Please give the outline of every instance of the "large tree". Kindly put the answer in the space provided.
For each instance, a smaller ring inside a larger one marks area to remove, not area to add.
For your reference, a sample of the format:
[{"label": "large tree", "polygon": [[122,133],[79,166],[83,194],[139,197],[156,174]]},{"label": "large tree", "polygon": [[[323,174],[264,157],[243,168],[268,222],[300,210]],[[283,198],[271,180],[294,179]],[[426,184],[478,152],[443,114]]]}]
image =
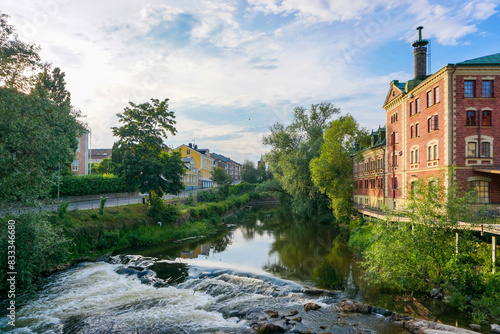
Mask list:
[{"label": "large tree", "polygon": [[71,107],[70,95],[66,88],[63,72],[57,68],[50,74],[50,66],[41,64],[37,47],[19,41],[12,26],[7,23],[5,14],[0,13],[0,183],[0,201],[20,201],[32,204],[37,199],[47,196],[55,182],[55,176],[59,166],[69,166],[74,159],[78,137],[84,133],[83,125],[78,121],[80,113]]},{"label": "large tree", "polygon": [[28,92],[34,83],[38,73],[44,66],[39,55],[40,48],[36,45],[23,42],[19,40],[14,28],[8,24],[7,20],[8,16],[0,11],[0,83],[6,87],[13,88],[26,92]]},{"label": "large tree", "polygon": [[219,186],[226,187],[230,185],[233,181],[233,180],[232,176],[227,173],[224,168],[218,167],[214,167],[213,170],[211,178],[214,183]]},{"label": "large tree", "polygon": [[331,120],[332,116],[340,112],[332,103],[324,102],[318,104],[313,104],[308,112],[304,107],[298,107],[294,109],[294,121],[287,126],[276,122],[271,128],[271,134],[263,138],[263,143],[272,147],[271,151],[266,156],[266,160],[269,164],[269,168],[284,190],[290,197],[293,210],[297,213],[309,216],[313,216],[327,212],[328,199],[312,181],[309,166],[311,160],[319,155],[321,146],[323,142],[323,135]]},{"label": "large tree", "polygon": [[369,139],[369,133],[364,129],[360,129],[354,118],[347,114],[332,122],[326,131],[321,149],[320,156],[311,160],[310,167],[312,179],[315,185],[324,193],[328,196],[331,202],[331,206],[337,218],[347,217],[350,213],[351,201],[353,191],[356,186],[353,174],[353,148],[356,146],[367,146]]},{"label": "large tree", "polygon": [[119,170],[128,185],[136,187],[142,192],[149,194],[150,203],[153,203],[153,195],[163,196],[164,193],[179,194],[184,188],[182,177],[185,169],[179,152],[167,152],[168,148],[164,142],[170,132],[173,136],[177,132],[174,112],[168,110],[168,99],[161,101],[157,99],[151,99],[151,103],[147,102],[138,104],[129,101],[129,107],[125,108],[123,113],[118,113],[119,122],[123,124],[119,127],[112,127],[113,134],[119,138],[117,148],[123,155]]}]

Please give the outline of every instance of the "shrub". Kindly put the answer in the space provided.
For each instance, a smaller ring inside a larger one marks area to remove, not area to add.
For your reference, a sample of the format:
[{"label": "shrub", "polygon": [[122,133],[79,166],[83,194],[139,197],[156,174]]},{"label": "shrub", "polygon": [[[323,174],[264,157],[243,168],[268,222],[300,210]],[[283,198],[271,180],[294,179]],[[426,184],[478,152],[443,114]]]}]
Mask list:
[{"label": "shrub", "polygon": [[150,202],[148,208],[147,215],[151,217],[156,221],[161,222],[164,224],[171,223],[176,223],[180,216],[180,211],[176,205],[168,204],[159,197],[157,196],[153,196],[152,204]]},{"label": "shrub", "polygon": [[[109,174],[104,174],[104,175],[64,176],[61,178],[60,189],[60,196],[79,196],[96,194],[100,194],[122,192],[132,192],[136,190],[128,187],[124,184],[123,179],[117,176]],[[56,196],[58,190],[54,189],[51,195]]]},{"label": "shrub", "polygon": [[[67,261],[71,244],[70,240],[63,236],[62,231],[51,224],[48,219],[48,213],[37,213],[29,212],[16,217],[15,220],[15,243],[16,253],[15,270],[7,268],[7,251],[0,253],[0,289],[3,290],[7,288],[6,273],[10,271],[17,271],[16,281],[18,292],[29,292],[34,291],[36,285],[42,273],[48,270],[53,269],[59,264]],[[9,240],[8,236],[9,226],[14,225],[8,223],[7,219],[2,219],[0,235],[0,247],[4,250],[8,250]]]}]

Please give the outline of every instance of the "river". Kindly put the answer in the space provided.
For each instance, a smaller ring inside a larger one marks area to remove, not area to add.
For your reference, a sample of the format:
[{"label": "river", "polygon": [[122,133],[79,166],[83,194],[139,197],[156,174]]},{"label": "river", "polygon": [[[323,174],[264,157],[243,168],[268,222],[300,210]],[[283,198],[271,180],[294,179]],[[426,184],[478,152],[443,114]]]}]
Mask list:
[{"label": "river", "polygon": [[[376,314],[343,314],[335,311],[335,304],[345,298],[364,300],[383,306],[407,309],[415,307],[418,312],[427,312],[432,321],[441,316],[441,311],[417,302],[409,303],[402,298],[383,298],[364,294],[359,271],[346,244],[345,238],[333,227],[312,222],[295,220],[275,210],[262,210],[255,212],[246,212],[232,219],[237,223],[225,232],[215,236],[145,249],[129,249],[118,252],[105,262],[82,263],[50,277],[41,291],[17,312],[16,330],[11,330],[3,319],[0,323],[0,329],[14,333],[213,333],[220,331],[237,334],[252,333],[262,324],[273,323],[281,326],[291,333],[300,333],[309,330],[316,333],[377,333],[388,334],[407,333],[401,327]],[[320,293],[309,288],[329,283],[330,292]],[[304,306],[307,302],[321,306],[318,310],[305,311]],[[278,318],[273,318],[267,310],[278,312]],[[455,324],[452,317],[444,321]]]}]

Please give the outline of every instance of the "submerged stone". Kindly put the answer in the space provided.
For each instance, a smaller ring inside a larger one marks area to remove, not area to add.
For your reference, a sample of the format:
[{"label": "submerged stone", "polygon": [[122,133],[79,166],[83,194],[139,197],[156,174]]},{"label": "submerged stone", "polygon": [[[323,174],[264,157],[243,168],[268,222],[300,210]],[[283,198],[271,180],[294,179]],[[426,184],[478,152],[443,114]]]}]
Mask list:
[{"label": "submerged stone", "polygon": [[265,324],[261,325],[257,332],[259,334],[282,333],[286,332],[286,331],[283,327],[276,325],[268,323],[269,324]]},{"label": "submerged stone", "polygon": [[311,310],[317,310],[321,308],[322,307],[314,303],[308,303],[304,305],[304,310],[307,312]]}]

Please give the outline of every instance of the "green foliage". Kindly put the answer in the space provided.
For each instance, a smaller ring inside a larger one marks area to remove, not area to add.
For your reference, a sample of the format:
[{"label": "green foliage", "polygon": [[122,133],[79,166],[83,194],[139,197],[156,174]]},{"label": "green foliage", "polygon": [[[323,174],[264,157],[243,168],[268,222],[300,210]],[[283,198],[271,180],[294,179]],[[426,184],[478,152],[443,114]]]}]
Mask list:
[{"label": "green foliage", "polygon": [[223,201],[215,202],[211,202],[200,204],[196,206],[189,208],[189,213],[192,219],[198,220],[201,219],[207,219],[214,215],[219,216],[227,212],[232,209],[241,207],[252,199],[257,199],[263,196],[268,196],[265,194],[261,194],[254,192],[249,192],[239,196],[232,196],[227,199]]},{"label": "green foliage", "polygon": [[51,189],[59,165],[63,171],[73,162],[78,138],[85,133],[84,128],[79,122],[80,112],[71,108],[70,93],[66,90],[65,75],[58,67],[51,72],[49,64],[43,64],[38,54],[40,50],[37,46],[19,41],[14,28],[7,23],[7,15],[0,13],[0,86],[0,147],[0,201],[16,201],[31,204],[47,196]]},{"label": "green foliage", "polygon": [[164,193],[178,194],[185,188],[182,179],[185,169],[179,152],[167,152],[167,147],[164,143],[168,133],[175,135],[176,131],[175,124],[175,116],[173,112],[168,110],[168,99],[161,101],[157,99],[151,99],[151,103],[136,104],[129,102],[130,107],[126,107],[123,114],[117,114],[121,126],[112,128],[113,134],[120,138],[116,148],[123,156],[119,171],[124,178],[126,184],[150,195],[150,201],[153,192],[162,197]]},{"label": "green foliage", "polygon": [[214,167],[213,170],[211,178],[212,180],[216,185],[226,187],[230,185],[233,181],[233,180],[232,176],[227,173],[223,168],[218,167]]},{"label": "green foliage", "polygon": [[[71,244],[69,239],[65,237],[60,229],[52,225],[48,220],[48,213],[33,213],[29,212],[21,215],[14,218],[15,224],[16,269],[17,273],[16,279],[17,289],[17,293],[30,292],[34,290],[36,285],[39,281],[42,273],[68,260],[69,251]],[[0,246],[4,251],[0,255],[0,291],[7,288],[6,274],[10,271],[7,267],[8,231],[8,220],[3,218],[1,222],[0,241]]]},{"label": "green foliage", "polygon": [[154,221],[158,222],[162,222],[162,224],[175,223],[177,222],[180,216],[180,211],[176,205],[168,204],[162,199],[157,196],[153,196],[153,201],[148,204],[148,208],[147,215],[153,218]]},{"label": "green foliage", "polygon": [[365,129],[360,129],[357,123],[352,116],[348,115],[339,118],[331,123],[325,133],[320,156],[311,160],[310,167],[312,180],[317,187],[330,198],[332,207],[337,218],[348,218],[350,214],[353,191],[356,186],[352,170],[353,163],[352,158],[353,147],[363,144],[369,138],[368,133]]},{"label": "green foliage", "polygon": [[0,12],[0,83],[4,83],[6,87],[26,91],[32,86],[36,79],[36,72],[42,69],[44,65],[39,55],[40,48],[34,44],[30,44],[20,41],[13,27],[7,23],[7,15]]},{"label": "green foliage", "polygon": [[328,199],[312,181],[309,165],[312,159],[319,156],[325,129],[328,128],[330,118],[335,114],[339,114],[339,109],[335,108],[332,103],[322,102],[324,103],[312,105],[309,113],[302,107],[294,108],[294,121],[288,126],[278,123],[274,124],[271,128],[271,135],[263,137],[263,143],[272,147],[271,151],[266,156],[270,170],[273,174],[274,178],[278,180],[282,188],[290,198],[288,202],[295,213],[311,217],[328,211]]},{"label": "green foliage", "polygon": [[255,166],[253,162],[246,159],[242,165],[242,170],[241,175],[242,181],[250,183],[257,183],[259,179],[259,173]]},{"label": "green foliage", "polygon": [[[136,190],[133,187],[127,186],[124,182],[123,178],[113,175],[106,174],[102,175],[93,174],[91,175],[73,176],[75,175],[61,177],[60,192],[60,196],[79,196],[97,194],[115,193],[122,192],[132,192]],[[57,195],[57,187],[52,192],[52,196]]]},{"label": "green foliage", "polygon": [[107,174],[117,174],[118,168],[118,164],[114,163],[111,158],[105,158],[107,159],[103,159],[100,163],[96,164],[92,164],[92,174],[102,174],[100,175]]},{"label": "green foliage", "polygon": [[101,214],[101,216],[104,212],[105,205],[107,198],[101,196],[100,201],[99,214]]},{"label": "green foliage", "polygon": [[250,192],[255,190],[256,186],[255,184],[243,183],[238,184],[229,186],[227,189],[221,188],[213,188],[206,190],[197,192],[197,202],[215,202],[222,201],[226,199],[230,196],[238,195],[246,192]]},{"label": "green foliage", "polygon": [[[454,186],[452,168],[450,172],[439,179],[435,177],[425,180],[416,180],[409,191],[411,198],[405,212],[411,218],[409,223],[394,223],[375,221],[365,225],[359,225],[352,231],[349,245],[363,256],[364,279],[372,287],[384,290],[422,293],[426,294],[433,288],[442,289],[450,298],[450,303],[460,309],[469,311],[477,322],[489,319],[500,320],[500,309],[495,305],[500,305],[500,283],[497,276],[491,274],[491,251],[488,246],[477,241],[471,232],[460,231],[457,255],[456,251],[455,226],[460,221],[475,222],[480,223],[482,218],[482,208],[472,205],[475,201],[474,194],[460,191]],[[471,297],[476,300],[473,305],[468,303]]]},{"label": "green foliage", "polygon": [[71,202],[69,201],[64,201],[58,205],[57,212],[57,216],[61,219],[63,218],[66,212],[68,207]]},{"label": "green foliage", "polygon": [[0,87],[0,199],[6,201],[21,201],[27,203],[31,203],[40,198],[46,197],[55,183],[59,163],[63,166],[72,164],[77,146],[77,137],[82,134],[82,127],[76,120],[68,106],[60,107],[48,100],[37,97],[27,95]]}]

